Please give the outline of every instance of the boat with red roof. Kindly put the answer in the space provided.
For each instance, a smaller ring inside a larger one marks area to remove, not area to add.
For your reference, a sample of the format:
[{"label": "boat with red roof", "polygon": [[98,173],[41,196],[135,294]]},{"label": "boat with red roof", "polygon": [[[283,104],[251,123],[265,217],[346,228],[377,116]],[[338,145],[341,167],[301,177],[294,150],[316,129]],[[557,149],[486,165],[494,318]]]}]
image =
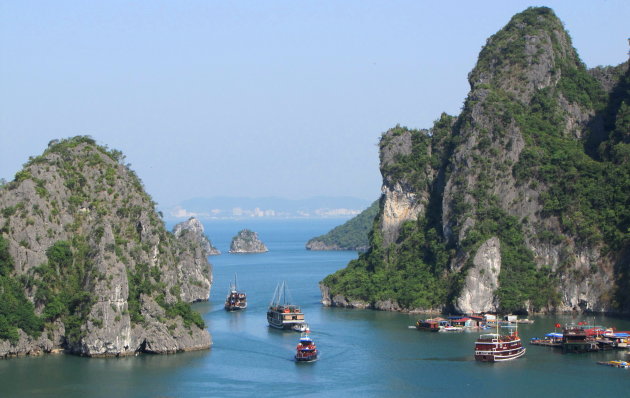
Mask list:
[{"label": "boat with red roof", "polygon": [[315,344],[309,335],[309,330],[305,331],[307,332],[302,333],[300,339],[296,348],[295,360],[299,362],[311,362],[317,360],[318,356],[318,352],[317,348]]}]

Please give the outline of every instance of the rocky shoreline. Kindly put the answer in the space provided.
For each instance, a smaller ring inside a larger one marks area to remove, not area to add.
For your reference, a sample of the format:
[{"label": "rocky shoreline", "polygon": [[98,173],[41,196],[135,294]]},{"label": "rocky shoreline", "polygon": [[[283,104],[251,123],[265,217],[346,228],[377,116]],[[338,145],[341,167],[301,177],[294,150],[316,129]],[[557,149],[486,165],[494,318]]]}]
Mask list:
[{"label": "rocky shoreline", "polygon": [[320,282],[319,286],[322,297],[321,304],[327,307],[336,307],[358,309],[368,309],[384,311],[390,311],[406,313],[424,313],[429,314],[442,312],[442,309],[434,309],[406,308],[399,305],[396,301],[388,300],[383,300],[372,303],[357,299],[349,299],[344,296],[339,294],[333,295],[328,287]]}]

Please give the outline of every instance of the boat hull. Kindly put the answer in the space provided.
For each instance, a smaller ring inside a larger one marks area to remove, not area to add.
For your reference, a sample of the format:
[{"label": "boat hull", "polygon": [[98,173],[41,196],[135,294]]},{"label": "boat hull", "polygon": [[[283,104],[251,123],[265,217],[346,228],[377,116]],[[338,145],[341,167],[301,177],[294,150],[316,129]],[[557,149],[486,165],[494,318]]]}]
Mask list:
[{"label": "boat hull", "polygon": [[225,304],[224,309],[225,307],[225,310],[230,312],[243,310],[247,308],[247,304],[239,306],[237,305],[233,305]]},{"label": "boat hull", "polygon": [[267,319],[270,326],[279,329],[288,330],[292,329],[296,325],[305,324],[304,314],[300,311],[298,307],[293,306],[291,310],[283,310],[282,307],[280,309],[274,308],[270,308],[267,312]]},{"label": "boat hull", "polygon": [[475,360],[483,362],[500,362],[513,360],[518,358],[524,355],[527,350],[523,347],[518,348],[520,349],[510,350],[510,352],[484,351],[476,351],[475,356]]},{"label": "boat hull", "polygon": [[293,325],[291,324],[285,324],[281,321],[275,319],[269,315],[267,317],[270,328],[271,327],[282,330],[291,329]]},{"label": "boat hull", "polygon": [[311,355],[305,356],[301,356],[298,354],[295,355],[295,360],[298,362],[312,362],[317,360],[318,358],[318,354],[316,353]]},{"label": "boat hull", "polygon": [[475,360],[483,362],[501,362],[513,360],[519,358],[525,354],[526,350],[523,346],[520,338],[516,332],[509,335],[489,334],[482,335],[475,341]]},{"label": "boat hull", "polygon": [[268,315],[267,319],[268,319],[269,326],[270,326],[277,329],[286,330],[293,330],[293,326],[304,323],[304,321],[296,321],[290,322],[279,320],[276,319]]}]

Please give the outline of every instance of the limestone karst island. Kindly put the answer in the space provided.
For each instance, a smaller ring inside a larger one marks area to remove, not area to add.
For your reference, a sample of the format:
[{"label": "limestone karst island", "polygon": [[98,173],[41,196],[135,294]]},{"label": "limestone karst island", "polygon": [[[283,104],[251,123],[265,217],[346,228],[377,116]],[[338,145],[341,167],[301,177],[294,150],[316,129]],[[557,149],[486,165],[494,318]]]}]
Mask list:
[{"label": "limestone karst island", "polygon": [[389,310],[470,313],[494,311],[529,313],[556,312],[630,312],[630,74],[627,63],[588,70],[580,60],[562,23],[549,8],[532,8],[514,16],[504,28],[488,39],[468,77],[471,89],[458,116],[442,114],[431,128],[418,130],[397,126],[383,134],[379,143],[383,193],[370,236],[369,250],[344,268],[325,278],[320,285],[325,305]]},{"label": "limestone karst island", "polygon": [[262,253],[270,251],[263,242],[259,238],[257,233],[248,229],[243,229],[235,236],[233,238],[230,244],[230,248],[229,253],[235,254]]},{"label": "limestone karst island", "polygon": [[210,348],[211,339],[201,316],[190,308],[190,302],[209,299],[212,276],[207,257],[211,252],[199,235],[200,230],[182,225],[176,236],[166,230],[151,198],[134,172],[121,163],[122,153],[98,145],[90,138],[79,136],[69,139],[52,142],[43,154],[30,159],[14,180],[0,189],[0,284],[0,357],[63,351],[85,356],[124,356],[140,352],[169,353]]}]

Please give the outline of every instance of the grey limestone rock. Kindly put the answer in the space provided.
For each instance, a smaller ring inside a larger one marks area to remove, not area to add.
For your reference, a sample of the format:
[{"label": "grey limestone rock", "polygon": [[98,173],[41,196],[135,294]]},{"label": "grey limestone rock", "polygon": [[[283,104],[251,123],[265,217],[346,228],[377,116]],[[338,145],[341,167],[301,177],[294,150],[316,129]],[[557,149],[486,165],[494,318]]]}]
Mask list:
[{"label": "grey limestone rock", "polygon": [[[64,241],[77,262],[81,262],[84,276],[79,283],[84,295],[84,308],[75,314],[80,324],[73,324],[72,334],[68,334],[67,318],[61,315],[48,325],[37,340],[27,336],[20,330],[20,340],[15,344],[0,340],[0,356],[63,351],[86,356],[119,356],[147,350],[145,340],[153,352],[163,353],[211,347],[210,333],[173,311],[166,314],[165,308],[208,298],[212,279],[206,248],[190,239],[175,236],[167,231],[150,197],[133,171],[123,164],[121,154],[96,145],[90,137],[75,137],[52,143],[43,155],[31,159],[13,181],[0,188],[0,232],[7,243],[14,267],[13,275],[35,281],[41,278],[38,267],[48,264],[47,251],[54,245]],[[34,283],[24,292],[39,314],[46,308],[48,296],[38,295],[38,284]],[[58,267],[66,267],[61,276],[72,271],[72,263],[62,263]],[[61,279],[55,289],[63,289],[67,282]],[[140,282],[144,288],[151,285],[151,291],[140,291]],[[164,343],[155,342],[159,335]]]},{"label": "grey limestone rock", "polygon": [[267,247],[260,240],[257,233],[253,231],[247,229],[243,229],[232,239],[229,252],[234,254],[249,253],[263,253],[269,251]]},{"label": "grey limestone rock", "polygon": [[[381,172],[383,176],[381,207],[373,232],[380,232],[378,246],[364,264],[366,273],[374,272],[366,264],[380,263],[392,267],[410,242],[401,240],[402,227],[415,228],[409,221],[434,222],[448,250],[448,265],[434,276],[442,281],[457,280],[462,273],[463,281],[451,287],[452,302],[443,304],[445,309],[466,312],[488,311],[500,306],[501,290],[499,275],[515,265],[502,257],[502,250],[513,245],[526,254],[528,266],[541,275],[538,281],[552,282],[543,288],[546,302],[533,303],[535,292],[529,291],[530,299],[520,303],[518,310],[533,312],[567,311],[626,312],[630,311],[630,301],[621,304],[616,297],[627,287],[628,247],[627,242],[614,249],[600,239],[584,239],[577,230],[583,216],[578,204],[564,212],[549,210],[549,198],[558,187],[552,178],[542,179],[540,170],[558,161],[540,155],[547,146],[534,142],[548,134],[578,148],[586,147],[590,137],[606,137],[605,124],[595,105],[577,97],[566,88],[567,84],[580,85],[578,78],[587,80],[585,67],[580,60],[562,23],[549,8],[529,8],[517,15],[501,30],[489,38],[468,78],[471,88],[462,111],[445,135],[448,148],[439,148],[439,139],[432,133],[424,135],[398,126],[383,135],[380,148]],[[599,67],[587,72],[595,78],[587,84],[602,86],[591,91],[612,106],[627,92],[628,62],[615,67]],[[352,300],[323,286],[322,294],[324,305],[350,306]],[[398,311],[399,303],[390,300],[382,300],[378,303],[364,303],[367,307]],[[501,237],[505,229],[491,227],[491,222],[513,220],[515,233]],[[583,224],[595,232],[590,237],[603,234],[603,225],[592,225],[594,217]],[[537,117],[552,118],[551,127],[532,127]],[[553,103],[553,112],[544,113],[538,107],[543,99]],[[592,176],[578,172],[574,175],[576,187]],[[442,159],[431,158],[434,153],[446,154]],[[616,228],[613,220],[606,228]],[[584,156],[598,157],[585,151]],[[602,186],[602,191],[615,188]],[[523,274],[523,279],[534,277]]]},{"label": "grey limestone rock", "polygon": [[477,251],[473,260],[473,267],[468,270],[462,290],[457,300],[456,309],[462,313],[477,313],[495,311],[498,306],[495,295],[495,291],[499,286],[499,275],[501,268],[500,240],[496,237],[492,237],[482,244]]},{"label": "grey limestone rock", "polygon": [[179,238],[185,237],[189,239],[197,242],[202,251],[206,256],[215,255],[220,255],[221,253],[217,248],[213,246],[211,242],[205,234],[204,228],[201,222],[193,216],[186,221],[179,223],[174,227],[173,232],[174,235]]}]

